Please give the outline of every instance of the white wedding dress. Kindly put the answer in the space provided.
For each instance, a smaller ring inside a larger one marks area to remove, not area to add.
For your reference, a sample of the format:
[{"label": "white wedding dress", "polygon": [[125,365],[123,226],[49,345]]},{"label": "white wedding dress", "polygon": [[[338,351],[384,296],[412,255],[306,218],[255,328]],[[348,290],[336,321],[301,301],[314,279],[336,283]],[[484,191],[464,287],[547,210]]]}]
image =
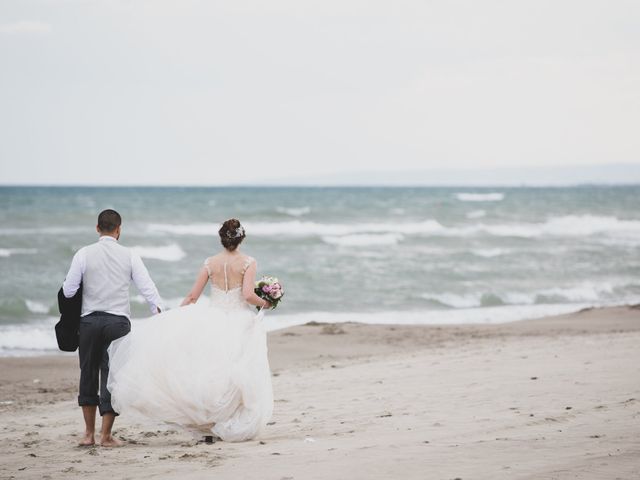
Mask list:
[{"label": "white wedding dress", "polygon": [[241,441],[255,438],[270,419],[273,409],[273,396],[270,370],[267,355],[266,333],[254,307],[244,301],[241,285],[244,273],[253,259],[243,254],[233,261],[222,264],[218,257],[211,257],[205,261],[211,285],[211,300],[208,306],[195,304],[166,311],[134,326],[130,334],[113,342],[109,348],[110,368],[108,383],[114,409],[120,414],[137,413],[158,421],[181,425],[195,432],[215,435],[226,441]]}]

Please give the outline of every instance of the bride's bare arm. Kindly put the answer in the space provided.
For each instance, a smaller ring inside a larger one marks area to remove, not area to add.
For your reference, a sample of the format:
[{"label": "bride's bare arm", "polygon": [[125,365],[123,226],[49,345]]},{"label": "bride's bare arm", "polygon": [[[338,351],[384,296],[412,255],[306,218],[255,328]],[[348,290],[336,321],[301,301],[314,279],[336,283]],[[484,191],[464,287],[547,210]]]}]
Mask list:
[{"label": "bride's bare arm", "polygon": [[202,293],[208,281],[209,277],[207,270],[204,266],[200,271],[191,290],[187,295],[182,302],[180,306],[183,306],[195,303],[198,299]]},{"label": "bride's bare arm", "polygon": [[257,262],[253,261],[249,266],[245,272],[243,280],[242,291],[244,299],[249,303],[256,306],[266,308],[271,308],[271,303],[257,296],[254,291],[255,279],[257,268]]}]

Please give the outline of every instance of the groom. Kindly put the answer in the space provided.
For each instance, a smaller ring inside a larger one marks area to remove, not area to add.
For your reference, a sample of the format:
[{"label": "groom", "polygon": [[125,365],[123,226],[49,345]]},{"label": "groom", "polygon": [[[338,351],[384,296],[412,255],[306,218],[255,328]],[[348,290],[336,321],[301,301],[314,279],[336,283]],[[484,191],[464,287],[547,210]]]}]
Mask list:
[{"label": "groom", "polygon": [[74,256],[69,271],[63,284],[63,293],[66,298],[73,297],[82,284],[83,292],[79,336],[80,381],[78,402],[82,409],[86,428],[84,437],[80,443],[81,447],[95,445],[95,427],[97,406],[102,417],[102,424],[100,444],[108,448],[122,444],[112,436],[111,430],[117,413],[112,409],[110,392],[106,389],[109,367],[107,349],[112,341],[130,332],[130,320],[129,289],[131,280],[150,305],[152,313],[160,313],[161,301],[158,291],[140,257],[118,243],[121,231],[121,216],[114,210],[108,209],[101,212],[98,217],[97,231],[100,236],[96,243],[81,248]]}]

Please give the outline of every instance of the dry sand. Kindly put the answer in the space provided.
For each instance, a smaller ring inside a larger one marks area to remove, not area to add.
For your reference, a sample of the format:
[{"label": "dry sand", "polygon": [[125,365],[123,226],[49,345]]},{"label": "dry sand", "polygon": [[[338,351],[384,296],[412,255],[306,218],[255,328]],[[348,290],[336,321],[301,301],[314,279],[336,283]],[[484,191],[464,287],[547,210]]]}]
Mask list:
[{"label": "dry sand", "polygon": [[640,308],[617,307],[496,326],[427,327],[423,326],[315,325],[296,327],[270,334],[270,353],[276,402],[273,420],[260,438],[244,443],[196,444],[190,435],[174,429],[143,424],[138,419],[119,417],[114,433],[129,443],[121,449],[75,447],[82,429],[80,410],[75,403],[78,372],[76,356],[0,359],[0,478],[67,478],[124,479],[128,478],[303,479],[640,479]]}]

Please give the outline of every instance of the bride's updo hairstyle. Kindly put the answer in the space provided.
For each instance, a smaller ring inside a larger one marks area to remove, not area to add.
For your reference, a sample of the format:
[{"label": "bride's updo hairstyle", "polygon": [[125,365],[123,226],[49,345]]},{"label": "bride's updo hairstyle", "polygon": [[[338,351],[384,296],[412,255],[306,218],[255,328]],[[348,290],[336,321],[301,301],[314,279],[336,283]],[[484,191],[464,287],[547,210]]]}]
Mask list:
[{"label": "bride's updo hairstyle", "polygon": [[224,248],[229,251],[234,251],[240,244],[246,236],[245,231],[239,220],[234,218],[225,221],[219,230],[220,239]]}]

